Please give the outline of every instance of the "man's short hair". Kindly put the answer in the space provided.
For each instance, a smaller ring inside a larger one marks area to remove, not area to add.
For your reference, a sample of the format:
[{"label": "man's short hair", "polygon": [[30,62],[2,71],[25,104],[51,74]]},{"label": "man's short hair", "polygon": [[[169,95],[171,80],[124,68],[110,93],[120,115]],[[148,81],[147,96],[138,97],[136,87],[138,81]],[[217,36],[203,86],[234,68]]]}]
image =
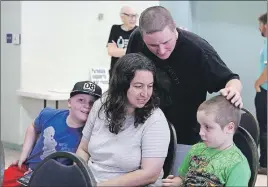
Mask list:
[{"label": "man's short hair", "polygon": [[203,102],[200,106],[199,105],[198,111],[203,111],[208,114],[211,114],[215,116],[215,122],[217,123],[223,128],[228,124],[231,122],[233,122],[235,127],[235,131],[236,131],[240,123],[241,116],[241,112],[239,108],[235,106],[228,100],[223,96],[221,95],[217,95],[219,96],[215,96],[208,100]]},{"label": "man's short hair", "polygon": [[165,8],[161,6],[152,6],[154,7],[150,7],[143,11],[140,17],[139,22],[139,27],[141,34],[146,33],[146,34],[150,34],[156,32],[163,31],[166,26],[168,26],[170,29],[172,31],[176,29],[176,26],[174,21],[169,11]]},{"label": "man's short hair", "polygon": [[262,23],[265,24],[267,24],[267,12],[263,14],[257,19]]}]

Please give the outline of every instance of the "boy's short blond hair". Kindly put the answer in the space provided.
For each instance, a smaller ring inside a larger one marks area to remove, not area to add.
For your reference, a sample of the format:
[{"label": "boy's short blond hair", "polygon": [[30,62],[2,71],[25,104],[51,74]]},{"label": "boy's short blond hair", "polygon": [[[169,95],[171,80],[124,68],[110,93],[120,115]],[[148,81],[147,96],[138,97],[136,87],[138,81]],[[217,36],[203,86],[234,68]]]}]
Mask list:
[{"label": "boy's short blond hair", "polygon": [[231,122],[233,122],[235,127],[235,132],[238,127],[240,123],[241,116],[241,112],[239,108],[235,106],[228,100],[223,96],[221,95],[217,95],[219,96],[215,96],[208,100],[203,102],[200,106],[199,105],[198,111],[203,111],[208,114],[213,114],[215,117],[215,122],[217,123],[223,128],[228,124]]}]

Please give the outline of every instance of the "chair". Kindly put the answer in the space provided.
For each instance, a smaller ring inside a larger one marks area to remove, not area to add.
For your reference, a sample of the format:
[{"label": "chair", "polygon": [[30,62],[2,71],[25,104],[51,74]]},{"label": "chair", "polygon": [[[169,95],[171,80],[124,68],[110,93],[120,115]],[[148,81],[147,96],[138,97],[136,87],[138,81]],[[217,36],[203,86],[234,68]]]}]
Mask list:
[{"label": "chair", "polygon": [[0,186],[2,186],[4,175],[5,165],[5,161],[4,148],[2,143],[0,139]]},{"label": "chair", "polygon": [[254,187],[256,182],[258,169],[258,152],[256,144],[254,140],[251,136],[247,131],[246,129],[240,126],[239,126],[235,135],[234,136],[234,142],[236,145],[241,151],[244,154],[248,161],[251,171],[251,176],[248,187]]},{"label": "chair", "polygon": [[[74,154],[69,152],[55,152],[50,155],[43,160],[34,171],[30,179],[28,187],[33,187],[40,186],[44,187],[67,186],[71,187],[76,186],[91,187],[96,186],[96,182],[93,174],[86,163],[82,159],[78,157]],[[71,160],[72,162],[77,164],[71,165],[65,165],[57,161],[57,159],[62,159],[62,158]]]},{"label": "chair", "polygon": [[258,126],[258,121],[256,119],[247,109],[243,108],[241,109],[243,113],[242,112],[241,117],[240,126],[246,129],[250,134],[254,140],[257,146],[259,143],[260,133],[259,124]]},{"label": "chair", "polygon": [[169,143],[168,153],[164,163],[163,169],[164,171],[164,177],[165,179],[168,175],[172,174],[172,169],[175,161],[176,155],[177,138],[176,131],[172,123],[169,123],[170,135],[170,145]]}]

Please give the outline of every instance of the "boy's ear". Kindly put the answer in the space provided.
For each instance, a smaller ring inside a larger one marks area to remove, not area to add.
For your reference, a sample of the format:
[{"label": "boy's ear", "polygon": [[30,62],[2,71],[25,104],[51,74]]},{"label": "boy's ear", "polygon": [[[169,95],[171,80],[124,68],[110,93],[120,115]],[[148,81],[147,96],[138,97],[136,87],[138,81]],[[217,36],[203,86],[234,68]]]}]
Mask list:
[{"label": "boy's ear", "polygon": [[232,122],[231,122],[227,124],[226,129],[226,133],[229,134],[229,133],[234,134],[235,128],[235,124]]},{"label": "boy's ear", "polygon": [[69,97],[68,102],[68,108],[71,108],[71,103],[70,105],[71,101]]}]

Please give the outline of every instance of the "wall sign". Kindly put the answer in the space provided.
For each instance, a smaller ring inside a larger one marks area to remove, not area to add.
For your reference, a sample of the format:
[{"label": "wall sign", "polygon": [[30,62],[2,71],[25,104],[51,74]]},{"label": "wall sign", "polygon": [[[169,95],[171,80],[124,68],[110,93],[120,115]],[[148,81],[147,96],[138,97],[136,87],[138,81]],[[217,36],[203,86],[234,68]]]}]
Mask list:
[{"label": "wall sign", "polygon": [[6,43],[12,43],[12,35],[13,34],[10,33],[6,34]]}]

